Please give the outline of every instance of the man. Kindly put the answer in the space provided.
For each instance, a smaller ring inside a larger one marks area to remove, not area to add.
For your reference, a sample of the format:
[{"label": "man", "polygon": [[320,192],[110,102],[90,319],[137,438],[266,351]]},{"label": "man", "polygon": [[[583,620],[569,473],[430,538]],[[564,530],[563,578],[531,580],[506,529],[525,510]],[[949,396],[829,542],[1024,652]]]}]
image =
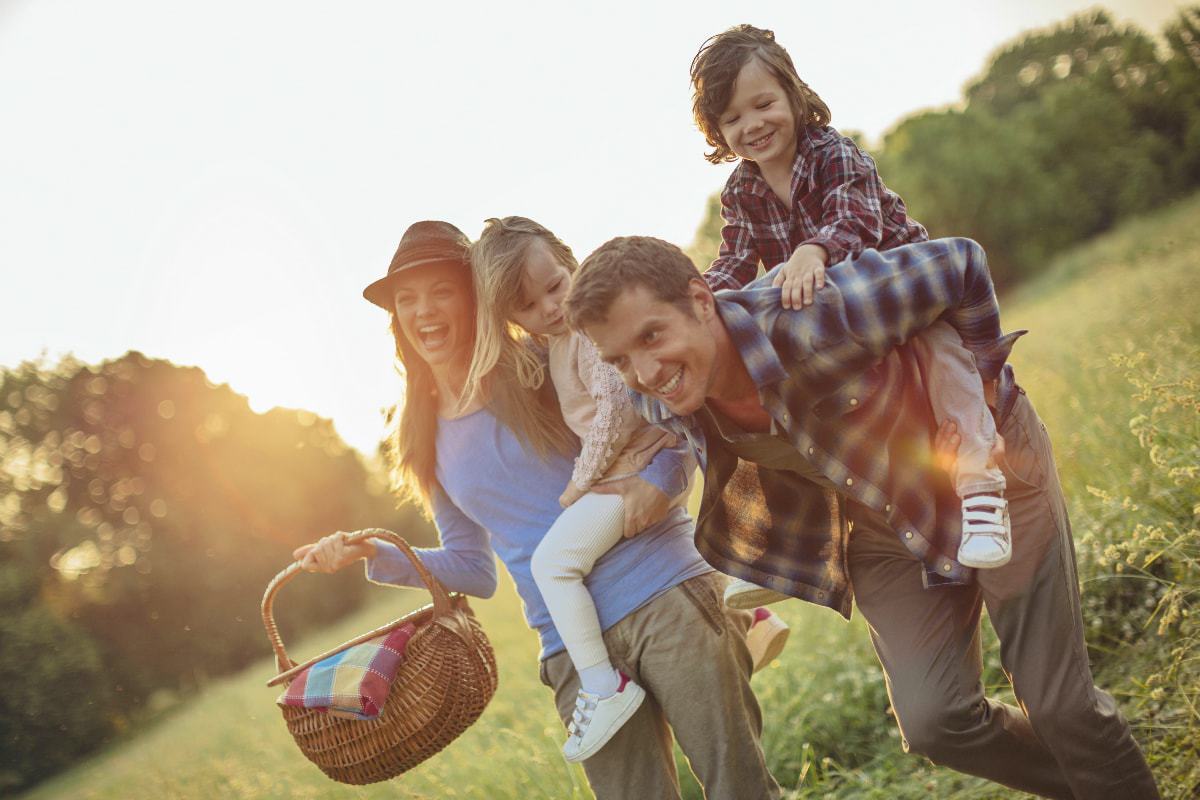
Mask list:
[{"label": "man", "polygon": [[[681,250],[659,240],[630,237],[609,241],[582,263],[568,300],[569,324],[590,336],[603,356],[639,394],[646,418],[691,440],[705,465],[705,486],[696,535],[699,552],[721,571],[849,614],[852,595],[868,621],[907,750],[922,753],[937,763],[1049,798],[1157,798],[1155,782],[1112,697],[1093,686],[1084,640],[1070,527],[1045,428],[1004,360],[1017,334],[1001,337],[995,297],[982,250],[970,240],[938,240],[860,256],[835,266],[809,309],[784,310],[770,273],[744,290],[713,295]],[[933,421],[921,371],[905,342],[923,328],[954,338],[943,315],[972,352],[982,379],[995,393],[997,422],[1007,450],[1005,472],[1015,551],[1007,566],[974,573],[954,561],[962,518],[947,474],[936,465],[932,443]],[[1001,642],[1001,659],[1024,711],[983,697],[978,619],[984,603]]]}]

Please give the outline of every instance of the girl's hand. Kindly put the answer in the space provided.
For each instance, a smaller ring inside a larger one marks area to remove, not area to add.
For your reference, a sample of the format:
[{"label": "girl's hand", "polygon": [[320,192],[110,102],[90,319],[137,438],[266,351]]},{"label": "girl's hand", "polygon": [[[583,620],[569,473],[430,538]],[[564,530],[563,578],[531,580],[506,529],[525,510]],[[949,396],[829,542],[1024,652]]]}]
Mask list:
[{"label": "girl's hand", "polygon": [[566,508],[573,504],[587,493],[585,490],[579,488],[572,479],[568,484],[565,490],[560,497],[559,500],[561,507]]},{"label": "girl's hand", "polygon": [[594,485],[590,491],[600,494],[620,494],[623,500],[624,518],[623,536],[629,539],[665,518],[671,507],[671,499],[659,489],[638,476],[632,476],[621,480]]},{"label": "girl's hand", "polygon": [[300,546],[293,551],[293,558],[300,563],[302,569],[311,572],[333,573],[362,558],[375,558],[376,548],[374,541],[369,539],[353,544],[346,544],[347,532],[338,531],[321,539],[316,543]]},{"label": "girl's hand", "polygon": [[816,291],[824,287],[826,266],[828,255],[822,246],[812,244],[799,246],[773,279],[772,285],[782,288],[781,300],[784,308],[797,309],[810,305],[814,302]]}]

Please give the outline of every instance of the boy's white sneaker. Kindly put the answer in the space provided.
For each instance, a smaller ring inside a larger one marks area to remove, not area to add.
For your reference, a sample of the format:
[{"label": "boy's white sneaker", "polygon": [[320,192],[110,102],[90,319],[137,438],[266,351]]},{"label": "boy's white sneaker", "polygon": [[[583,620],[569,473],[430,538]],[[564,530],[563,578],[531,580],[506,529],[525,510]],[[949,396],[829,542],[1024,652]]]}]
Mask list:
[{"label": "boy's white sneaker", "polygon": [[587,759],[600,750],[636,711],[645,698],[645,690],[621,672],[621,683],[614,695],[603,697],[579,690],[563,753],[568,762],[577,762]]},{"label": "boy's white sneaker", "polygon": [[757,672],[764,668],[780,655],[786,644],[790,633],[790,627],[777,615],[765,608],[759,607],[754,610],[755,618],[746,636],[746,643],[753,659],[753,672]]},{"label": "boy's white sneaker", "polygon": [[1011,523],[1006,499],[998,493],[970,495],[962,500],[963,518],[962,536],[957,561],[964,566],[982,569],[996,568],[1009,563],[1012,553]]},{"label": "boy's white sneaker", "polygon": [[740,610],[748,610],[789,599],[790,596],[758,585],[744,580],[733,578],[728,583],[724,592],[724,602],[727,607]]}]

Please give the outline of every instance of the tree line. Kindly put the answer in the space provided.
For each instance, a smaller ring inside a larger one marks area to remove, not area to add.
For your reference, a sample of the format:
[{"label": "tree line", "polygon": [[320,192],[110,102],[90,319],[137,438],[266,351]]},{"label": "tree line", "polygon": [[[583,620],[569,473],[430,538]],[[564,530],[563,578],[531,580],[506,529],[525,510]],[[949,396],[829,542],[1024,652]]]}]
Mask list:
[{"label": "tree line", "polygon": [[[997,50],[954,107],[920,112],[896,124],[873,154],[885,183],[903,197],[912,217],[922,222],[933,236],[968,236],[984,245],[998,286],[1010,286],[1041,270],[1049,256],[1112,227],[1119,220],[1155,208],[1200,186],[1200,6],[1182,8],[1157,39],[1132,24],[1119,24],[1103,9],[1083,13],[1050,28],[1026,33]],[[690,251],[700,269],[712,261],[719,245],[720,205],[713,197]]]},{"label": "tree line", "polygon": [[[0,793],[43,778],[146,718],[153,699],[194,691],[208,677],[229,673],[270,652],[258,607],[269,578],[289,563],[292,548],[335,530],[387,526],[428,543],[431,529],[412,510],[398,511],[384,484],[337,435],[330,422],[303,411],[276,409],[262,415],[254,413],[243,396],[209,382],[201,371],[132,353],[93,367],[69,358],[54,366],[32,361],[0,373],[0,620],[0,756]],[[285,640],[337,617],[361,603],[366,582],[358,571],[289,584],[277,614]]]}]

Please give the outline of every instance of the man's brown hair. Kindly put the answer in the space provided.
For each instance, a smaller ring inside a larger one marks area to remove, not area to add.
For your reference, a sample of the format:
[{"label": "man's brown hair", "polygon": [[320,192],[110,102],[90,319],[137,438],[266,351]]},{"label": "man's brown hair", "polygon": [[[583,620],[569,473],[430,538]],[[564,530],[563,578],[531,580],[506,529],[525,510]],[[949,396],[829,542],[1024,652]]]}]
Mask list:
[{"label": "man's brown hair", "polygon": [[736,160],[736,156],[720,132],[719,117],[727,110],[733,94],[735,81],[742,68],[753,58],[757,58],[779,83],[786,94],[796,119],[798,135],[805,127],[828,125],[831,119],[830,109],[799,76],[787,51],[776,42],[772,31],[742,24],[711,37],[703,43],[692,62],[690,71],[693,88],[693,112],[696,124],[714,150],[704,157],[713,164]]},{"label": "man's brown hair", "polygon": [[700,277],[698,271],[686,254],[677,246],[653,237],[632,236],[615,238],[602,245],[583,261],[575,275],[565,304],[567,324],[575,331],[582,331],[585,326],[605,320],[612,305],[623,291],[638,286],[646,287],[659,300],[676,306],[690,316],[694,316],[690,302],[689,282]]}]

